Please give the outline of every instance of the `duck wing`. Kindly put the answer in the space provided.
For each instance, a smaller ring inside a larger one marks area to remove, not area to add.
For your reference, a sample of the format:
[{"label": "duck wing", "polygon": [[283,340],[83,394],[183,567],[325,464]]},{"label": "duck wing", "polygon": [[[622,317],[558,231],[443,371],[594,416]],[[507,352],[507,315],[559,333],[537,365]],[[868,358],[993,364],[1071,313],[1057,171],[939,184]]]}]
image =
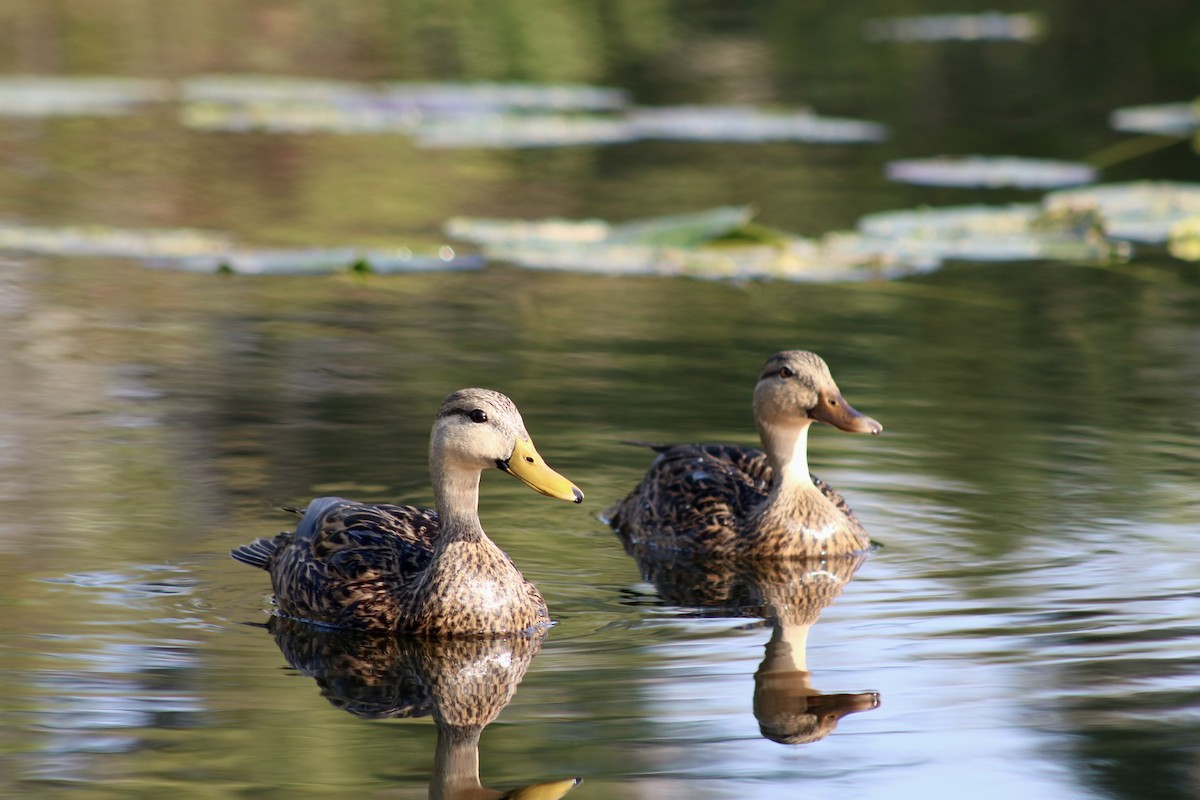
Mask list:
[{"label": "duck wing", "polygon": [[[639,551],[668,550],[701,553],[710,558],[737,553],[736,540],[739,528],[769,493],[773,470],[764,452],[755,448],[727,444],[671,445],[629,442],[653,449],[659,454],[641,483],[625,498],[610,508],[604,515],[633,555]],[[809,473],[813,483],[846,517],[853,529],[862,530],[861,524],[843,496],[821,479]]]},{"label": "duck wing", "polygon": [[713,553],[734,547],[736,521],[745,518],[751,509],[765,498],[769,488],[772,470],[764,453],[758,449],[726,444],[682,445],[649,445],[659,454],[642,481],[629,495],[611,508],[605,516],[628,546]]},{"label": "duck wing", "polygon": [[432,510],[408,505],[366,504],[335,497],[313,499],[294,532],[280,534],[273,539],[259,539],[230,551],[234,559],[265,569],[271,574],[277,612],[286,617],[317,622],[337,627],[391,628],[401,614],[415,578],[429,564],[438,527],[437,514]]}]

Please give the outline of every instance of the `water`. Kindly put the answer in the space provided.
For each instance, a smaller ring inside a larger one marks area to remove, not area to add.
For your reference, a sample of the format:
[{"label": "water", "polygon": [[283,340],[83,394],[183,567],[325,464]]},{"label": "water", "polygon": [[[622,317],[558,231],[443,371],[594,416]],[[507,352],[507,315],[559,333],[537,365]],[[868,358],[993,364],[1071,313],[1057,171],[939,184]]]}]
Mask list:
[{"label": "water", "polygon": [[[1130,266],[1053,263],[954,265],[922,277],[848,285],[737,284],[533,273],[493,264],[483,271],[394,276],[234,277],[152,271],[121,260],[3,257],[0,281],[0,795],[49,798],[425,796],[456,767],[471,771],[472,732],[422,719],[367,719],[342,709],[362,675],[295,654],[307,646],[268,631],[268,578],[229,559],[228,548],[289,525],[279,508],[322,494],[430,503],[425,456],[431,418],[442,396],[463,385],[495,386],[516,399],[543,456],[588,493],[582,507],[552,501],[495,472],[484,476],[482,522],[545,595],[557,622],[536,653],[467,654],[509,681],[478,738],[478,779],[497,789],[581,776],[570,798],[912,797],[1181,798],[1199,794],[1200,557],[1191,543],[1199,523],[1200,279],[1194,269],[1146,247]],[[5,120],[0,129],[0,214],[36,223],[213,228],[265,246],[440,237],[440,222],[454,214],[633,218],[753,200],[768,223],[815,235],[881,209],[1030,197],[896,186],[881,177],[889,159],[977,151],[1076,159],[1113,141],[1102,120],[1111,107],[1190,97],[1189,59],[1165,56],[1198,23],[1190,5],[1159,13],[1051,7],[1045,43],[861,44],[866,13],[766,4],[736,13],[629,10],[637,24],[586,29],[610,50],[525,43],[525,77],[622,85],[643,102],[812,102],[820,111],[887,122],[893,138],[877,147],[642,143],[541,151],[421,151],[394,137],[284,136],[183,131],[163,108],[112,118]],[[848,401],[886,426],[883,437],[855,437],[823,427],[811,435],[811,467],[845,494],[881,547],[841,583],[826,606],[793,593],[801,578],[757,578],[774,599],[812,611],[776,624],[683,603],[647,578],[597,516],[639,480],[648,456],[620,439],[755,442],[748,400],[761,360],[780,347],[807,347],[825,356]],[[511,78],[436,59],[451,32],[414,10],[420,57],[409,63],[388,45],[387,4],[338,15],[316,2],[285,9],[251,2],[223,24],[194,10],[192,45],[160,53],[153,5],[81,33],[71,12],[16,14],[22,47],[3,57],[11,71],[73,70],[152,77],[270,68],[344,78],[430,78],[411,63],[438,64],[447,77]],[[397,675],[442,687],[458,653],[389,652],[373,697],[427,712],[433,702]],[[809,744],[779,744],[789,705],[817,694],[845,714]],[[1184,145],[1106,171],[1105,178],[1198,178],[1198,160]],[[1150,43],[1158,61],[1126,75],[1113,66]]]},{"label": "water", "polygon": [[[431,773],[435,727],[428,721],[365,722],[335,708],[282,655],[265,629],[267,576],[228,560],[227,548],[288,523],[273,507],[333,490],[367,499],[429,500],[423,460],[431,413],[448,385],[499,385],[517,399],[545,457],[589,492],[582,508],[552,502],[497,474],[486,476],[483,522],[543,590],[558,621],[507,707],[481,737],[480,774],[496,787],[582,775],[574,796],[785,796],[803,786],[881,797],[972,786],[981,796],[1183,796],[1192,789],[1190,744],[1197,725],[1197,560],[1188,544],[1197,520],[1194,442],[1196,282],[1185,274],[1170,288],[1111,271],[1041,266],[952,270],[915,285],[958,295],[841,287],[747,286],[506,272],[359,281],[257,279],[231,281],[69,262],[27,265],[10,273],[24,344],[7,355],[3,545],[6,791],[52,796],[109,797],[201,792],[320,795],[354,791],[422,796]],[[753,440],[747,398],[762,354],[796,342],[824,352],[849,401],[886,424],[884,437],[855,437],[824,428],[812,436],[812,465],[849,497],[883,547],[868,560],[808,633],[809,684],[821,693],[879,692],[880,708],[846,716],[824,740],[784,746],[761,736],[752,701],[771,626],[745,618],[698,615],[662,602],[596,515],[638,479],[647,457],[620,437]],[[439,320],[439,311],[478,297],[504,298]],[[1000,294],[1015,304],[1002,309],[963,300]],[[139,297],[103,292],[115,280],[140,287]]]}]

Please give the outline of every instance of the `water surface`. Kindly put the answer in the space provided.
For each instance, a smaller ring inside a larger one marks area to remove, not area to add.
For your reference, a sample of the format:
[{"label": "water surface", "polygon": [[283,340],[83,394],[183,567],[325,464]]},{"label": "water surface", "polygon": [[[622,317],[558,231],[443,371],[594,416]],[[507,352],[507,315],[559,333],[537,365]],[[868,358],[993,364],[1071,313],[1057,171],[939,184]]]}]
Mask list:
[{"label": "water surface", "polygon": [[[322,494],[429,503],[425,448],[434,410],[453,388],[493,386],[516,399],[544,457],[588,493],[583,506],[551,502],[497,472],[484,476],[482,522],[544,594],[558,623],[533,656],[494,656],[525,671],[478,740],[478,778],[497,789],[580,775],[570,798],[996,797],[1193,798],[1200,728],[1198,593],[1200,277],[1156,248],[1140,248],[1133,264],[952,264],[931,275],[849,285],[740,284],[526,272],[498,263],[477,271],[393,276],[251,277],[156,272],[122,260],[3,257],[0,276],[0,794],[19,797],[425,797],[439,770],[438,725],[428,717],[367,719],[343,710],[329,673],[291,662],[270,630],[267,575],[229,560],[228,548],[290,524],[279,508]],[[767,224],[815,236],[887,208],[1036,199],[1033,194],[890,185],[883,167],[893,159],[980,152],[1078,160],[1113,143],[1106,116],[1114,107],[1185,100],[1194,89],[1191,4],[1152,15],[1113,4],[1047,6],[1046,37],[1034,42],[867,42],[866,21],[939,9],[816,10],[786,3],[682,13],[648,3],[593,17],[574,6],[550,15],[571,36],[522,41],[523,12],[456,25],[400,2],[335,12],[329,4],[191,4],[181,19],[139,2],[94,23],[71,8],[12,12],[21,41],[0,59],[11,72],[95,74],[171,80],[207,72],[276,72],[352,80],[556,80],[622,87],[640,103],[796,105],[887,124],[891,139],[873,146],[649,143],[539,151],[420,151],[402,137],[215,133],[187,129],[159,106],[126,115],[3,120],[0,214],[32,224],[210,228],[265,247],[437,240],[451,215],[627,219],[753,202]],[[755,442],[749,395],[763,358],[784,346],[823,354],[848,401],[886,426],[878,439],[821,428],[811,436],[811,467],[843,492],[881,545],[812,619],[780,624],[678,602],[645,577],[597,516],[639,480],[648,456],[621,439]],[[801,695],[879,695],[808,744],[780,744],[771,702]],[[1184,144],[1105,170],[1105,180],[1200,177],[1196,155]]]}]

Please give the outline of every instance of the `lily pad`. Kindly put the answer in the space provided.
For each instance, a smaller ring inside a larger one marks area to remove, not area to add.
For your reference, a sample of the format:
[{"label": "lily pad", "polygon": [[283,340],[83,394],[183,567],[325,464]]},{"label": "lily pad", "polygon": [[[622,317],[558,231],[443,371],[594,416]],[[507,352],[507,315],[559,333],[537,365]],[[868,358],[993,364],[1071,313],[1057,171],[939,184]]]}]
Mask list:
[{"label": "lily pad", "polygon": [[644,275],[677,276],[720,280],[777,279],[796,281],[845,281],[897,276],[917,271],[913,265],[896,261],[889,263],[871,256],[866,258],[836,259],[827,258],[817,243],[800,237],[792,237],[776,245],[741,245],[692,248],[609,242],[553,246],[535,243],[490,246],[484,250],[490,258],[510,262],[526,268],[575,271],[611,275]]},{"label": "lily pad", "polygon": [[457,146],[458,138],[524,142],[509,146],[527,146],[564,136],[569,144],[581,134],[554,130],[554,120],[565,119],[573,125],[576,118],[562,115],[568,112],[609,112],[625,108],[628,99],[622,90],[596,86],[513,83],[395,83],[363,84],[340,81],[254,76],[207,76],[182,82],[182,123],[191,128],[237,132],[253,130],[277,133],[414,134],[435,146]]},{"label": "lily pad", "polygon": [[1163,104],[1134,106],[1114,110],[1110,116],[1110,126],[1116,130],[1136,133],[1186,137],[1200,131],[1200,102],[1182,102]]},{"label": "lily pad", "polygon": [[181,122],[186,127],[197,130],[244,133],[257,132],[284,134],[336,133],[343,134],[413,134],[421,117],[408,108],[392,109],[367,103],[355,106],[340,106],[331,104],[288,101],[256,101],[241,103],[225,103],[209,101],[187,103],[181,110]]},{"label": "lily pad", "polygon": [[635,136],[644,139],[716,142],[798,141],[824,143],[882,142],[886,137],[886,128],[878,123],[860,120],[823,117],[809,110],[786,112],[771,112],[751,107],[691,106],[671,107],[642,107],[631,110],[629,122]]},{"label": "lily pad", "polygon": [[605,221],[592,219],[579,221],[559,219],[533,220],[455,217],[448,220],[445,225],[446,234],[453,238],[482,245],[505,244],[519,244],[527,242],[572,243],[591,243],[605,240],[610,235],[611,225]]},{"label": "lily pad", "polygon": [[703,278],[772,278],[799,281],[842,281],[899,276],[937,268],[946,260],[1002,261],[1035,259],[1107,260],[1127,256],[1129,247],[1105,240],[1093,216],[1054,215],[1034,203],[1004,207],[975,206],[885,213],[864,218],[856,232],[835,232],[813,240],[755,224],[749,208],[732,207],[617,224],[590,222],[452,219],[447,227],[447,234],[479,243],[487,256],[526,267],[617,274],[684,275]]},{"label": "lily pad", "polygon": [[725,238],[747,225],[753,217],[753,211],[747,207],[723,207],[695,213],[672,215],[622,223],[610,227],[607,241],[617,244],[634,244],[690,248],[697,247]]},{"label": "lily pad", "polygon": [[863,29],[865,38],[870,41],[921,42],[960,41],[1002,41],[1025,42],[1034,41],[1044,33],[1045,26],[1041,16],[1029,13],[1006,13],[992,12],[979,14],[954,14],[884,18],[868,20]]},{"label": "lily pad", "polygon": [[1107,236],[1116,239],[1160,243],[1168,239],[1172,225],[1200,214],[1200,184],[1146,181],[1102,185],[1057,191],[1049,194],[1043,199],[1043,207],[1049,211],[1066,211],[1095,210],[1103,219]]},{"label": "lily pad", "polygon": [[92,256],[139,259],[148,258],[179,258],[206,253],[223,251],[232,247],[232,239],[223,234],[191,229],[125,229],[102,226],[81,226],[47,227],[0,223],[0,250],[59,256]]},{"label": "lily pad", "polygon": [[345,271],[382,274],[413,272],[480,269],[484,264],[484,258],[477,254],[458,255],[451,247],[443,246],[437,254],[416,254],[407,248],[392,250],[366,250],[351,248],[301,248],[256,250],[246,249],[155,261],[154,266],[193,272],[230,272],[240,274],[271,275],[322,274]]},{"label": "lily pad", "polygon": [[630,108],[626,92],[606,87],[579,85],[470,83],[364,84],[340,81],[250,76],[206,76],[181,82],[182,124],[193,129],[239,132],[373,134],[389,133],[413,136],[419,146],[435,148],[519,148],[614,144],[645,139],[724,142],[798,141],[817,142],[874,142],[886,137],[885,127],[870,121],[821,117],[809,110],[778,112],[745,107],[688,107]]},{"label": "lily pad", "polygon": [[267,103],[310,103],[344,107],[370,105],[395,110],[406,109],[420,113],[444,115],[493,113],[503,111],[615,111],[628,106],[627,94],[619,89],[578,84],[499,83],[485,82],[401,83],[397,82],[367,83],[287,77],[242,75],[209,75],[189,79],[181,82],[181,94],[185,102],[204,102],[234,104]]},{"label": "lily pad", "polygon": [[961,157],[945,157],[898,160],[889,163],[886,168],[887,177],[893,181],[929,186],[1043,189],[1091,183],[1096,179],[1096,169],[1083,163],[1033,158],[973,156]]},{"label": "lily pad", "polygon": [[628,142],[636,137],[625,120],[587,115],[564,115],[490,114],[486,115],[458,116],[422,120],[415,128],[415,141],[420,146],[434,148],[516,148],[557,147],[577,145],[601,145]]},{"label": "lily pad", "polygon": [[[479,243],[488,257],[531,268],[629,275],[679,275],[712,279],[854,280],[882,275],[877,261],[831,262],[822,257],[818,242],[753,224],[751,208],[723,207],[704,211],[611,224],[596,220],[577,221],[553,220],[534,221],[457,218],[447,222],[447,235]],[[912,271],[902,264],[892,274]]]},{"label": "lily pad", "polygon": [[1126,258],[1129,254],[1128,247],[1106,240],[1096,217],[1088,214],[1051,213],[1036,204],[1014,204],[1006,206],[965,206],[886,212],[865,216],[858,223],[860,239],[840,242],[842,248],[851,247],[855,252],[870,253],[932,265],[948,260],[976,261],[1069,260],[1105,261]]},{"label": "lily pad", "polygon": [[539,147],[575,145],[601,145],[644,140],[707,142],[742,142],[797,141],[819,143],[856,143],[880,141],[887,137],[884,126],[868,121],[821,117],[811,112],[791,113],[770,113],[747,108],[685,106],[635,109],[622,116],[519,114],[497,114],[423,119],[415,131],[417,143],[427,147]]},{"label": "lily pad", "polygon": [[1179,221],[1173,224],[1169,232],[1168,248],[1170,253],[1178,259],[1190,261],[1200,261],[1200,215]]},{"label": "lily pad", "polygon": [[69,116],[111,116],[127,114],[142,104],[167,100],[171,94],[170,84],[165,81],[108,77],[10,76],[0,77],[0,115],[26,117]]},{"label": "lily pad", "polygon": [[483,258],[477,254],[460,254],[448,246],[442,246],[436,253],[420,254],[408,249],[314,248],[255,249],[236,246],[232,238],[224,234],[188,229],[124,229],[101,226],[42,227],[0,223],[0,251],[56,256],[84,256],[135,259],[154,267],[201,272],[229,272],[251,274],[315,274],[350,270],[363,272],[388,273],[439,270],[475,269],[483,266]]}]

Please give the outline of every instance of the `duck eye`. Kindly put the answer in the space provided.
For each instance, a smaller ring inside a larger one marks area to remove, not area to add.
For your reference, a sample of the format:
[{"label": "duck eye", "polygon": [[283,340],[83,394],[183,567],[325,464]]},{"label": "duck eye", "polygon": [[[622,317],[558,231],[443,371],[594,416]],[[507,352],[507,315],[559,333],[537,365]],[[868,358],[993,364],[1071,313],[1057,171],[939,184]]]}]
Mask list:
[{"label": "duck eye", "polygon": [[488,421],[488,417],[485,411],[481,409],[475,409],[470,411],[468,415],[471,420],[476,423],[483,423]]},{"label": "duck eye", "polygon": [[784,366],[779,369],[778,373],[779,377],[784,378],[789,378],[794,375],[794,371],[790,367]]}]

